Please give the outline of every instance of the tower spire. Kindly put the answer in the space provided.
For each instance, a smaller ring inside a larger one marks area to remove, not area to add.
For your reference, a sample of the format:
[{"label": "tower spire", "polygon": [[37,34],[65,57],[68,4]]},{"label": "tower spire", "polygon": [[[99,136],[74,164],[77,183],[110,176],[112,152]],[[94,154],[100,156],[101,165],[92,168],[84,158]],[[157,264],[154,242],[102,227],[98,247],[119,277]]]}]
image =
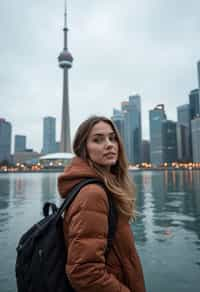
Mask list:
[{"label": "tower spire", "polygon": [[64,5],[64,29],[63,27],[64,35],[64,49],[67,50],[67,34],[68,30],[67,25],[67,0],[65,0]]},{"label": "tower spire", "polygon": [[65,0],[64,3],[64,29],[63,27],[64,35],[64,48],[63,50],[58,57],[59,65],[63,70],[63,95],[62,114],[61,135],[61,142],[60,151],[63,152],[71,152],[71,148],[70,129],[70,121],[69,100],[69,87],[68,74],[68,70],[72,67],[73,59],[72,55],[71,54],[68,49],[67,36],[68,29],[67,26],[67,1]]},{"label": "tower spire", "polygon": [[64,6],[65,4],[64,9],[64,27],[68,28],[67,27],[67,4],[66,0],[65,1]]}]

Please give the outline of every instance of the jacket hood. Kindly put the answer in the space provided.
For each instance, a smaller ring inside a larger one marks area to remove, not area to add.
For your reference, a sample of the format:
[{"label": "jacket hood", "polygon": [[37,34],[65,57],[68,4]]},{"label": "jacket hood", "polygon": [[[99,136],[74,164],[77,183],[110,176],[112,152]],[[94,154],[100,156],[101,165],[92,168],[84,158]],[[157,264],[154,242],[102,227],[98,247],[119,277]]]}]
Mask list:
[{"label": "jacket hood", "polygon": [[64,198],[66,197],[68,192],[74,185],[78,183],[85,178],[97,178],[99,177],[93,168],[90,167],[87,162],[82,159],[78,157],[74,157],[76,158],[73,158],[70,164],[65,168],[64,173],[59,176],[58,179],[58,190],[60,194],[61,197]]}]

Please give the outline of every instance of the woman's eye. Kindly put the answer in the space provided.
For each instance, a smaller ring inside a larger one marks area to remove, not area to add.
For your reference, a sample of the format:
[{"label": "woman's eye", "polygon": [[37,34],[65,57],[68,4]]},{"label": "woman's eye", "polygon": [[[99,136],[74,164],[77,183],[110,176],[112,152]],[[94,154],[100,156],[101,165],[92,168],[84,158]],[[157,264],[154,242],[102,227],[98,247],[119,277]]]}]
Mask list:
[{"label": "woman's eye", "polygon": [[99,143],[103,141],[103,139],[99,137],[97,139],[96,137],[93,141],[96,143]]},{"label": "woman's eye", "polygon": [[110,141],[114,142],[115,140],[116,142],[116,136],[111,136],[110,139]]},{"label": "woman's eye", "polygon": [[109,139],[109,141],[114,142],[117,140],[116,136],[114,135],[109,136],[108,138],[101,136],[103,137],[95,137],[93,140],[94,143],[101,143],[106,142],[107,139]]}]

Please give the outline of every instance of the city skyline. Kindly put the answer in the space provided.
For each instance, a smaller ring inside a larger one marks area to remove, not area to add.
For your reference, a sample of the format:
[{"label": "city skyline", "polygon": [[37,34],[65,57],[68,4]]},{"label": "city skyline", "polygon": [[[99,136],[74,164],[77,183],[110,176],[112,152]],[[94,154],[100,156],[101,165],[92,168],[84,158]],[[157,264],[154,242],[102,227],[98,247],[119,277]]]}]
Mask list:
[{"label": "city skyline", "polygon": [[[149,110],[157,104],[164,103],[169,120],[177,120],[176,113],[176,106],[188,103],[188,96],[191,90],[197,88],[197,62],[200,58],[199,22],[198,13],[200,6],[199,1],[181,2],[181,9],[177,11],[175,5],[169,0],[167,4],[162,1],[154,1],[152,7],[147,0],[137,1],[120,0],[117,4],[113,1],[100,1],[87,2],[68,1],[68,21],[70,29],[69,39],[70,45],[70,50],[76,58],[76,63],[70,75],[70,113],[72,138],[76,128],[82,120],[92,114],[105,114],[111,118],[113,107],[119,108],[121,102],[136,93],[141,96],[142,104],[142,111],[143,139],[149,138],[149,125],[148,120]],[[63,38],[62,33],[64,0],[57,3],[49,0],[44,3],[28,3],[23,0],[16,4],[3,0],[0,5],[2,43],[0,56],[1,60],[0,105],[0,116],[12,123],[14,133],[28,136],[28,147],[40,150],[42,143],[42,130],[41,123],[43,116],[55,116],[58,124],[57,133],[60,133],[62,94],[62,74],[57,66],[57,55],[63,44]]]}]

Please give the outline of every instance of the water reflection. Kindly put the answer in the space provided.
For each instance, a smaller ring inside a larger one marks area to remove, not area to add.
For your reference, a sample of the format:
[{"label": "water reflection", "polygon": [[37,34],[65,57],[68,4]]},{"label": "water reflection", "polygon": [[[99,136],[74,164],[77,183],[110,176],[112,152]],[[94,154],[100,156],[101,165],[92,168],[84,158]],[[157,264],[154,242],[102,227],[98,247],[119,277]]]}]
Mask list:
[{"label": "water reflection", "polygon": [[14,183],[14,194],[17,195],[25,194],[26,181],[23,179],[25,178],[19,177],[17,178],[16,179]]},{"label": "water reflection", "polygon": [[57,188],[57,177],[53,174],[54,175],[50,174],[47,173],[42,176],[41,187],[42,187],[41,194],[41,200],[42,204],[46,202],[47,201],[52,201],[53,198],[54,202],[56,200]]},{"label": "water reflection", "polygon": [[[198,280],[200,276],[200,175],[200,171],[154,171],[132,172],[131,174],[134,179],[137,189],[137,209],[139,213],[136,223],[132,225],[140,255],[144,266],[146,283],[148,292],[165,292],[169,290],[180,292],[198,292]],[[41,213],[44,202],[49,201],[54,201],[59,205],[60,201],[57,190],[57,178],[58,174],[51,173],[37,174],[24,174],[0,175],[0,262],[5,263],[0,274],[0,291],[15,291],[14,265],[15,259],[15,248],[19,238],[24,231],[34,223],[41,219]],[[184,276],[187,269],[187,277]]]},{"label": "water reflection", "polygon": [[5,177],[5,178],[0,179],[0,231],[1,233],[4,229],[7,222],[9,218],[8,212],[9,208],[10,200],[10,182],[9,177]]},{"label": "water reflection", "polygon": [[[137,239],[140,244],[144,243],[143,241],[155,239],[159,241],[166,240],[173,237],[176,228],[182,228],[185,230],[191,231],[197,235],[200,240],[200,171],[167,171],[155,172],[148,171],[141,173],[134,173],[134,180],[138,190],[137,199],[137,209],[139,212],[139,217],[137,220],[137,227],[133,227],[138,231]],[[198,239],[195,244],[199,244]]]},{"label": "water reflection", "polygon": [[18,208],[22,204],[24,204],[26,200],[26,196],[28,195],[27,185],[27,181],[24,177],[20,176],[17,176],[11,180],[12,191],[11,192],[13,196],[13,201],[14,207]]}]

